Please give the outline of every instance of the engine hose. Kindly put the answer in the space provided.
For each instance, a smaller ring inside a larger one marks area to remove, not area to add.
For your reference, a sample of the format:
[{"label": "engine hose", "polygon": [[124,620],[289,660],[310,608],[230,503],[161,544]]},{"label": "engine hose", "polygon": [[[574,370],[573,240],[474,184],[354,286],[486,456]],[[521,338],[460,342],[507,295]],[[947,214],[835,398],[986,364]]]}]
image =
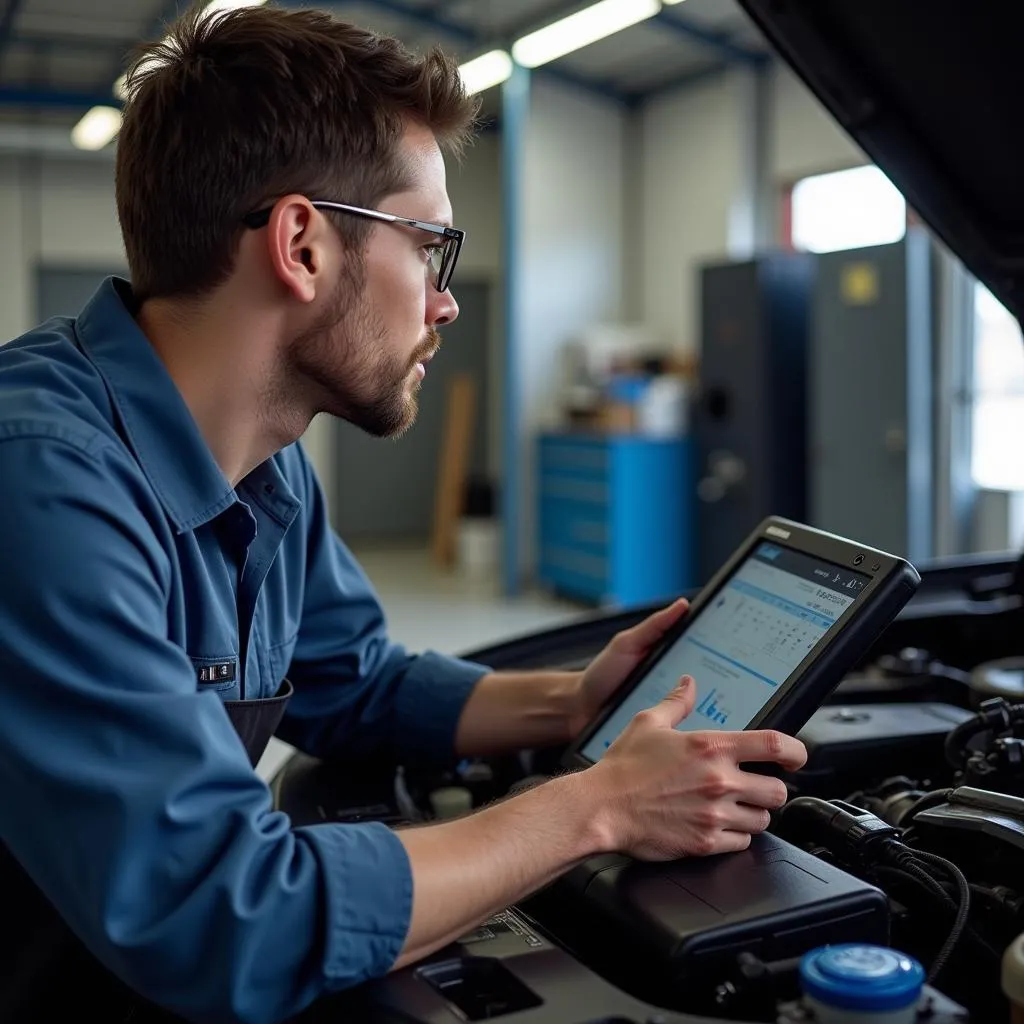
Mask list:
[{"label": "engine hose", "polygon": [[981,709],[974,717],[963,722],[952,729],[945,739],[944,751],[947,762],[955,769],[963,769],[967,746],[973,738],[987,731],[1004,732],[1009,730],[1015,722],[1024,719],[1024,703],[1010,704],[998,697],[990,701],[985,701]]},{"label": "engine hose", "polygon": [[915,815],[928,808],[946,802],[953,789],[946,788],[925,793],[915,801],[900,812],[896,820],[892,822],[896,827],[905,828],[912,822]]}]

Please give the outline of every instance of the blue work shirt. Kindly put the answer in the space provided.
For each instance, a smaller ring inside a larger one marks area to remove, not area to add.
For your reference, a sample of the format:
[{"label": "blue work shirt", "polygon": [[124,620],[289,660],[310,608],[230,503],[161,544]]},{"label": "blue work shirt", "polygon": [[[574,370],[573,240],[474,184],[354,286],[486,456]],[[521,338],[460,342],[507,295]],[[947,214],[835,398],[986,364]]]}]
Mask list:
[{"label": "blue work shirt", "polygon": [[[368,580],[330,526],[324,496],[300,444],[284,448],[233,488],[220,470],[171,378],[133,318],[133,299],[125,281],[106,281],[78,318],[53,320],[0,349],[0,691],[0,838],[51,908],[100,963],[145,997],[190,1020],[271,1022],[294,1016],[318,996],[387,972],[404,944],[412,908],[412,876],[404,846],[381,824],[293,826],[254,771],[222,701],[275,695],[286,675],[295,691],[277,735],[316,757],[389,752],[451,758],[458,715],[485,667],[433,653],[413,656],[388,639],[382,610]],[[9,940],[3,970],[19,978],[19,939]],[[5,927],[29,935],[38,922],[13,920]],[[63,979],[43,969],[39,983],[53,988]]]}]

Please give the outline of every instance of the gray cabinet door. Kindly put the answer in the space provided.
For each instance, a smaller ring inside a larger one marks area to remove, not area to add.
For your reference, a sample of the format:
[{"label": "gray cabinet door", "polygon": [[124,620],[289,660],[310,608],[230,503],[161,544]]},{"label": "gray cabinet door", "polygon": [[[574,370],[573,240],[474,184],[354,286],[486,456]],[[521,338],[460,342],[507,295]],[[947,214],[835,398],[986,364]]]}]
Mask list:
[{"label": "gray cabinet door", "polygon": [[901,243],[821,255],[814,309],[810,386],[811,519],[815,525],[917,561],[930,555],[933,517],[931,384],[930,247],[926,236],[912,233]]}]

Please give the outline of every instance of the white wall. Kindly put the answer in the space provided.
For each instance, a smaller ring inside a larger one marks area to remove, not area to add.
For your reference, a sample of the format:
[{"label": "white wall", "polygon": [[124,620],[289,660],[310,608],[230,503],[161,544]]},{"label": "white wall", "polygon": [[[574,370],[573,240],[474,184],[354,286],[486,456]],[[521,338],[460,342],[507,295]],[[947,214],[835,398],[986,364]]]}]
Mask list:
[{"label": "white wall", "polygon": [[538,431],[548,425],[558,404],[564,346],[592,324],[621,320],[624,309],[626,110],[619,105],[536,76],[532,82],[522,165],[521,266],[519,376],[522,397],[520,451],[522,565],[533,565],[533,443]]},{"label": "white wall", "polygon": [[867,158],[809,90],[788,68],[776,62],[772,75],[772,111],[769,140],[769,168],[774,180],[780,184],[792,184],[800,178],[808,175],[836,170],[867,162]]},{"label": "white wall", "polygon": [[[652,100],[641,111],[642,182],[639,299],[637,311],[666,347],[689,352],[699,345],[699,307],[697,268],[702,262],[747,255],[743,250],[751,235],[739,223],[749,207],[752,182],[747,172],[750,135],[748,82],[743,71],[731,71]],[[856,165],[866,159],[801,82],[788,70],[777,65],[768,76],[769,106],[766,162],[770,194],[780,210],[782,189],[804,175]]]},{"label": "white wall", "polygon": [[497,279],[501,272],[502,213],[501,174],[501,135],[493,130],[477,136],[460,161],[447,159],[447,186],[453,208],[455,225],[467,231],[467,237],[459,259],[458,275],[486,276]]},{"label": "white wall", "polygon": [[695,265],[703,260],[724,258],[728,251],[730,217],[741,196],[745,150],[738,83],[733,75],[723,75],[653,100],[640,112],[643,156],[642,185],[641,315],[664,348],[690,351],[698,345],[698,312],[695,291]]}]

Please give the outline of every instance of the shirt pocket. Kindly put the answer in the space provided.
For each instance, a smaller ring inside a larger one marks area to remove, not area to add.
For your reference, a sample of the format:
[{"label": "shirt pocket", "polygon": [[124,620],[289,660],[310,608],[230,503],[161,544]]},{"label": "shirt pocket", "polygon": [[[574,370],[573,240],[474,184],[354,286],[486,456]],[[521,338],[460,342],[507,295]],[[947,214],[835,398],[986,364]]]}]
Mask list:
[{"label": "shirt pocket", "polygon": [[297,633],[289,638],[272,645],[268,649],[268,663],[271,679],[271,688],[276,691],[288,672],[297,642]]}]

